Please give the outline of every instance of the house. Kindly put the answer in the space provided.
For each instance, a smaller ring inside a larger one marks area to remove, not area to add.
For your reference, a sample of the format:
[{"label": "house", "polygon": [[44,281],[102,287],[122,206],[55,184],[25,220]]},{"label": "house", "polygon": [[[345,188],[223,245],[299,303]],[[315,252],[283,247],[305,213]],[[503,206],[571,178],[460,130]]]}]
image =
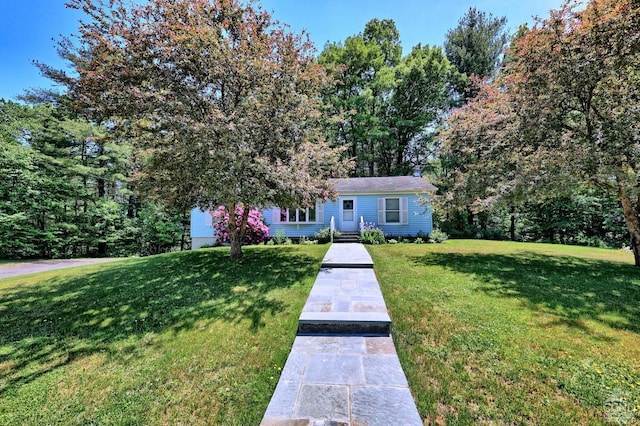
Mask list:
[{"label": "house", "polygon": [[[387,235],[398,236],[415,236],[421,233],[426,235],[432,231],[431,205],[423,203],[437,190],[434,186],[419,176],[398,176],[394,177],[369,177],[334,179],[333,184],[338,196],[336,200],[323,203],[318,201],[314,208],[284,208],[277,207],[264,209],[262,213],[273,237],[278,232],[287,237],[312,237],[321,229],[329,227],[333,217],[336,229],[342,233],[359,232],[361,222],[372,223]],[[191,216],[192,220],[191,232],[193,249],[205,244],[214,244],[210,212],[203,212],[198,209],[194,209]]]}]

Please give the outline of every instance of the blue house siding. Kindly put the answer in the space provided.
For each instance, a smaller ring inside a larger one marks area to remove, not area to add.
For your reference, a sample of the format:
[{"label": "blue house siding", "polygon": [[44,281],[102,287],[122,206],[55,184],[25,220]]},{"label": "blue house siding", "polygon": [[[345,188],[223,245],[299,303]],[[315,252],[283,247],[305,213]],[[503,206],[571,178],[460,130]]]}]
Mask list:
[{"label": "blue house siding", "polygon": [[[280,223],[280,209],[271,208],[262,210],[263,217],[270,229],[270,235],[274,236],[279,233],[286,237],[313,237],[319,230],[329,227],[331,218],[335,218],[335,226],[338,231],[359,231],[360,217],[365,222],[372,223],[388,236],[415,236],[419,234],[428,234],[432,232],[432,207],[419,204],[422,197],[435,193],[437,188],[418,176],[397,176],[395,177],[376,177],[335,179],[331,181],[340,197],[336,200],[317,205],[316,212],[317,223],[296,222],[292,223]],[[202,212],[197,208],[192,211],[191,232],[194,249],[202,240],[207,244],[213,244],[213,229],[209,212]],[[384,223],[388,220],[400,223]],[[398,199],[391,201],[384,201],[389,198]],[[313,219],[310,214],[306,219]]]},{"label": "blue house siding", "polygon": [[[387,235],[398,236],[414,236],[420,233],[429,234],[432,230],[432,220],[431,209],[419,204],[420,196],[413,194],[382,194],[360,195],[345,195],[335,201],[330,201],[324,204],[323,223],[308,224],[294,223],[289,224],[273,223],[274,209],[266,209],[262,211],[264,217],[270,229],[270,235],[275,237],[277,230],[283,230],[285,237],[313,237],[320,229],[328,227],[332,216],[334,217],[336,229],[340,231],[344,229],[340,215],[340,199],[345,198],[356,198],[356,219],[359,223],[361,216],[365,222],[373,223]],[[378,224],[378,198],[401,198],[406,197],[408,201],[408,224]]]},{"label": "blue house siding", "polygon": [[[430,208],[425,211],[425,206],[419,204],[420,198],[417,194],[399,194],[382,194],[358,195],[358,208],[357,212],[358,218],[363,217],[364,222],[374,223],[378,228],[382,229],[385,235],[398,236],[415,236],[420,233],[428,234],[432,232],[432,217]],[[378,218],[378,199],[383,198],[401,198],[406,196],[408,203],[407,218],[408,224],[380,224]]]},{"label": "blue house siding", "polygon": [[196,249],[206,245],[214,245],[216,241],[213,226],[212,217],[209,211],[202,211],[198,208],[194,208],[191,212],[190,225],[190,234],[192,241],[192,249]]}]

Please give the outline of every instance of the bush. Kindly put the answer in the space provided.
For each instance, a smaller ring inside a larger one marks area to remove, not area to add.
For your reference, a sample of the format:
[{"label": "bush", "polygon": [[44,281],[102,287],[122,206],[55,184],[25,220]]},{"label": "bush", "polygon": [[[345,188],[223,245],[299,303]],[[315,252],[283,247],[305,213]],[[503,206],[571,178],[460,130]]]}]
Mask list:
[{"label": "bush", "polygon": [[376,227],[374,223],[369,222],[365,222],[363,226],[363,230],[360,237],[360,241],[365,244],[382,244],[386,243],[384,234],[382,230]]},{"label": "bush", "polygon": [[[269,230],[260,211],[254,208],[250,210],[245,235],[242,243],[245,245],[252,244],[258,244],[264,242],[269,236]],[[220,243],[225,243],[229,242],[228,224],[229,224],[229,215],[224,206],[220,206],[218,209],[214,210],[212,214],[214,219],[214,234]],[[237,206],[235,213],[235,218],[237,229],[239,229],[244,209],[242,206]]]},{"label": "bush", "polygon": [[283,229],[280,229],[276,230],[275,235],[272,240],[274,244],[279,245],[280,245],[284,244],[286,239],[285,235],[285,231]]},{"label": "bush", "polygon": [[308,239],[307,237],[303,236],[299,239],[298,243],[301,245],[311,245],[319,243],[317,241],[317,240]]},{"label": "bush", "polygon": [[448,235],[444,232],[439,230],[440,229],[434,229],[429,235],[429,242],[432,243],[441,243],[447,240],[448,239]]},{"label": "bush", "polygon": [[424,242],[423,238],[419,237],[417,237],[414,241],[415,244],[424,244]]},{"label": "bush", "polygon": [[[318,231],[315,235],[315,237],[318,241],[318,242],[322,244],[327,243],[331,241],[330,229],[331,228],[327,227]],[[336,230],[334,230],[334,238],[336,238],[340,236],[340,232]]]},{"label": "bush", "polygon": [[389,239],[387,242],[387,243],[392,244],[398,244],[398,240],[394,239]]}]

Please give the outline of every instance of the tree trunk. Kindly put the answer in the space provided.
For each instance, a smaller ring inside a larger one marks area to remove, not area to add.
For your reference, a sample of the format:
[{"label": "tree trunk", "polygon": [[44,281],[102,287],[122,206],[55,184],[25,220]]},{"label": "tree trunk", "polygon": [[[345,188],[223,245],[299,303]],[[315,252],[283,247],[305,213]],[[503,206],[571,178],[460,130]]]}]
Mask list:
[{"label": "tree trunk", "polygon": [[618,193],[623,208],[623,212],[628,231],[630,235],[630,240],[631,248],[633,251],[635,263],[635,267],[640,267],[640,222],[639,218],[640,208],[640,196],[634,205],[634,204],[627,192],[625,188],[621,185],[618,179]]},{"label": "tree trunk", "polygon": [[512,241],[516,241],[515,229],[516,227],[516,214],[515,207],[511,206],[510,211],[510,230],[509,228],[511,242]]},{"label": "tree trunk", "polygon": [[228,228],[229,238],[231,249],[230,258],[237,261],[243,257],[242,247],[242,243],[246,232],[246,228],[250,209],[246,206],[244,206],[239,228],[238,226],[235,212],[236,208],[236,204],[231,204],[225,207],[229,213]]}]

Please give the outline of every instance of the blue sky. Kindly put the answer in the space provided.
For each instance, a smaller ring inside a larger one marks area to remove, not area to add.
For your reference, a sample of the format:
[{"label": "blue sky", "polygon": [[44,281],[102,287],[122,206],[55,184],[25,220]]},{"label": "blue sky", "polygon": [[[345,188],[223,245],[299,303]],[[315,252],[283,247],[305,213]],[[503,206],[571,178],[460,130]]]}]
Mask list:
[{"label": "blue sky", "polygon": [[[447,30],[455,27],[463,14],[471,7],[499,16],[507,16],[509,33],[514,32],[521,23],[533,23],[532,15],[547,17],[549,10],[558,8],[563,0],[320,0],[262,0],[261,4],[281,22],[289,24],[296,33],[306,29],[319,51],[327,41],[338,42],[362,31],[366,23],[373,18],[394,20],[398,28],[405,54],[417,43],[441,46]],[[65,0],[0,0],[0,98],[13,99],[27,88],[36,87],[51,87],[50,82],[40,76],[32,61],[36,60],[60,68],[65,64],[57,57],[54,39],[59,39],[61,35],[72,35],[76,30],[81,13],[64,7]]]}]

